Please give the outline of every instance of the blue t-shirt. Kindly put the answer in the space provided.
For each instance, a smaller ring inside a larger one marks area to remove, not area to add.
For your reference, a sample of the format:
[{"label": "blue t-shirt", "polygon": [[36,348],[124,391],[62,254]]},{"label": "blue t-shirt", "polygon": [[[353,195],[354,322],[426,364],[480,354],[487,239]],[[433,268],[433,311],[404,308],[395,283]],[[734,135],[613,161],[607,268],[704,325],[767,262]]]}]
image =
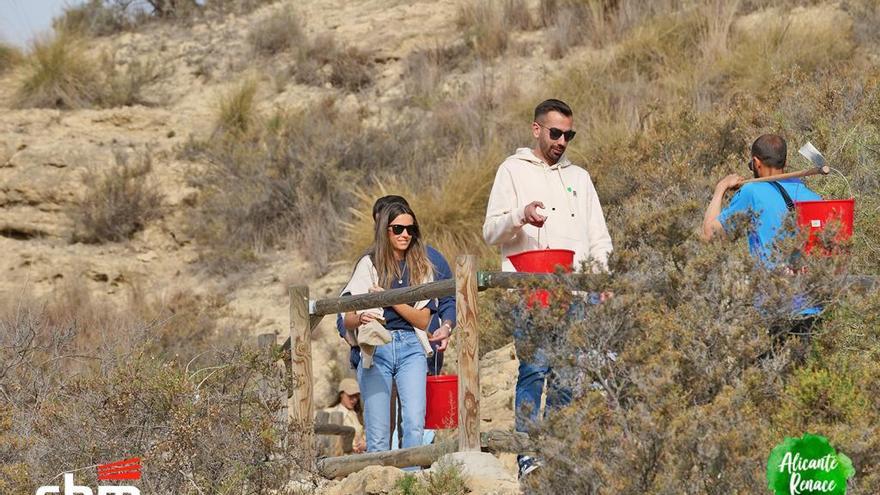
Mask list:
[{"label": "blue t-shirt", "polygon": [[[731,217],[740,213],[746,213],[750,215],[750,227],[748,232],[749,248],[751,255],[766,265],[772,266],[772,255],[774,243],[781,238],[780,231],[788,211],[782,195],[768,182],[747,183],[734,195],[729,204],[717,218],[727,232],[732,228]],[[804,201],[821,200],[820,196],[809,188],[798,178],[778,181],[793,201]]]},{"label": "blue t-shirt", "polygon": [[[731,220],[734,215],[745,213],[749,215],[750,224],[748,234],[750,254],[766,267],[774,267],[773,256],[774,243],[783,238],[781,230],[788,211],[785,201],[779,191],[769,183],[764,182],[746,184],[734,195],[729,204],[717,218],[727,232],[733,227]],[[810,201],[822,199],[818,194],[811,190],[799,179],[788,179],[778,181],[793,201]],[[803,308],[805,304],[802,295],[793,300],[794,309],[804,316],[818,313],[822,309],[817,307]]]}]

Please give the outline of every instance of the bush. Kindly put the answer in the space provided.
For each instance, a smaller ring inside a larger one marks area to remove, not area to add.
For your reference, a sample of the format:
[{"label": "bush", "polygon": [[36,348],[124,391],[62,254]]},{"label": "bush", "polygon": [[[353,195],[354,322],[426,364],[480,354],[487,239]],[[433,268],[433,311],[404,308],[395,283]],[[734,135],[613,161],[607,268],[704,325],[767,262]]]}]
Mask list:
[{"label": "bush", "polygon": [[67,6],[60,17],[53,19],[53,28],[58,32],[63,32],[71,35],[90,36],[106,36],[122,32],[131,28],[137,23],[137,18],[127,9],[131,2],[99,0],[89,0],[78,5]]},{"label": "bush", "polygon": [[118,151],[114,153],[116,164],[105,173],[88,172],[83,179],[85,194],[71,214],[74,221],[73,241],[89,243],[116,242],[127,240],[134,234],[143,229],[148,222],[161,216],[162,195],[148,181],[148,175],[153,167],[149,152],[143,153],[134,164],[124,152]]},{"label": "bush", "polygon": [[[301,434],[289,428],[280,412],[285,401],[285,382],[266,358],[251,350],[233,346],[203,354],[203,364],[164,362],[145,352],[156,324],[132,323],[107,328],[98,348],[81,347],[76,344],[80,332],[88,330],[70,315],[55,325],[37,306],[22,304],[0,319],[0,358],[5,363],[0,383],[4,391],[4,404],[0,409],[0,485],[8,493],[28,493],[61,472],[135,456],[143,458],[143,476],[136,484],[148,493],[211,492],[218,489],[261,494],[275,493],[286,485],[292,467],[302,465],[302,453],[296,450]],[[77,472],[77,480],[88,487],[97,484],[94,469]]]},{"label": "bush", "polygon": [[[846,279],[841,260],[809,259],[807,271],[797,277],[758,269],[744,250],[732,250],[726,241],[703,246],[685,229],[646,234],[645,226],[660,224],[675,225],[683,214],[663,204],[669,199],[651,198],[652,207],[640,209],[624,227],[625,238],[640,233],[647,240],[617,246],[611,262],[612,275],[589,284],[554,288],[553,301],[568,301],[571,287],[583,290],[611,290],[616,295],[604,304],[587,307],[587,318],[564,323],[565,303],[530,312],[534,320],[526,341],[516,351],[525,357],[537,347],[545,349],[557,378],[572,390],[577,402],[554,415],[541,429],[536,445],[547,465],[525,484],[527,493],[667,493],[686,486],[713,493],[763,490],[763,477],[756,473],[779,435],[766,412],[779,410],[785,402],[782,387],[812,354],[799,337],[773,342],[768,329],[790,325],[800,317],[792,311],[795,294],[806,294],[808,305],[819,304],[830,309]],[[672,238],[657,244],[657,237]],[[797,249],[794,241],[787,249]]]},{"label": "bush", "polygon": [[355,47],[347,46],[339,47],[333,36],[327,33],[318,35],[298,50],[294,66],[291,69],[291,75],[299,83],[317,86],[322,86],[326,84],[352,92],[359,91],[371,85],[373,81],[374,64],[369,54]]},{"label": "bush", "polygon": [[470,492],[461,471],[460,465],[453,463],[445,463],[424,472],[424,476],[420,477],[412,474],[408,474],[398,479],[391,493],[395,495],[464,495]]},{"label": "bush", "polygon": [[248,35],[248,40],[256,53],[267,56],[273,56],[300,46],[305,42],[305,34],[297,16],[291,10],[278,14],[274,14],[260,21],[252,28]]}]

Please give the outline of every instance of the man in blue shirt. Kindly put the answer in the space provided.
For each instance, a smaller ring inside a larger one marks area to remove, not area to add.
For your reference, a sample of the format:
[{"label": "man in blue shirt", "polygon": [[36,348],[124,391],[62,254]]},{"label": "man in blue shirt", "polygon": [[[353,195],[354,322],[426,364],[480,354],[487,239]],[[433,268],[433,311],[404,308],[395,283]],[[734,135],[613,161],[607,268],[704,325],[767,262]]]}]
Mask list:
[{"label": "man in blue shirt", "polygon": [[[739,187],[744,179],[737,174],[731,174],[719,181],[715,188],[715,192],[704,216],[702,231],[704,240],[709,240],[719,233],[723,234],[732,228],[732,217],[739,213],[750,214],[750,227],[748,233],[750,254],[766,266],[774,266],[773,245],[780,236],[783,223],[789,211],[786,196],[792,201],[822,200],[820,196],[810,189],[799,179],[788,179],[775,182],[784,192],[777,189],[773,182],[763,182],[744,184],[732,198],[726,209],[721,209],[724,194],[729,190]],[[785,141],[780,135],[766,134],[758,138],[752,145],[749,166],[755,178],[763,178],[783,174],[786,162],[787,146]]]},{"label": "man in blue shirt", "polygon": [[[717,183],[713,196],[705,213],[702,226],[702,238],[707,241],[718,235],[724,235],[733,228],[734,218],[737,214],[747,214],[749,219],[748,237],[750,254],[764,267],[773,268],[779,264],[779,254],[775,249],[775,243],[784,237],[783,224],[795,201],[806,201],[821,200],[820,196],[809,188],[799,179],[787,179],[778,181],[741,184],[744,178],[736,174],[730,174]],[[755,178],[772,177],[784,173],[787,153],[786,141],[780,135],[766,134],[761,136],[752,144],[749,168]],[[813,322],[812,316],[822,311],[817,307],[803,308],[802,296],[794,301],[794,311],[805,318],[788,331],[807,334]],[[732,198],[728,206],[722,210],[722,203],[726,191],[740,188]],[[771,334],[781,333],[780,329],[772,329]]]}]

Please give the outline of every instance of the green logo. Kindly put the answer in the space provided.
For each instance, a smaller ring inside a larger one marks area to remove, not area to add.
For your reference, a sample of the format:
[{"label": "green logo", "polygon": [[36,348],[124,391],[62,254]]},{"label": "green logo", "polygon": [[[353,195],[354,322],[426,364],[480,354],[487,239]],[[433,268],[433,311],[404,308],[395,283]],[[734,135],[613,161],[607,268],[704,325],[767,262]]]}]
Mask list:
[{"label": "green logo", "polygon": [[800,438],[787,438],[773,449],[768,460],[767,469],[768,486],[775,495],[844,495],[846,491],[846,481],[854,475],[855,471],[849,458],[842,453],[837,453],[825,437],[806,433]]}]

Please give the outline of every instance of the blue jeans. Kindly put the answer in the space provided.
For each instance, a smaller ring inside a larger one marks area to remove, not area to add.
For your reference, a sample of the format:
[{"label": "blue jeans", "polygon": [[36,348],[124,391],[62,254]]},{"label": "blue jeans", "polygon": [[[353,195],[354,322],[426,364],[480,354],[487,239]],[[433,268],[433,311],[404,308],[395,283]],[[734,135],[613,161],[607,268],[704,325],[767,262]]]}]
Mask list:
[{"label": "blue jeans", "polygon": [[361,362],[358,367],[358,379],[364,407],[364,417],[367,451],[372,452],[389,450],[391,442],[390,399],[393,380],[396,384],[401,403],[401,412],[403,435],[402,448],[421,446],[426,412],[426,387],[427,365],[424,351],[414,331],[405,331],[397,330],[392,332],[392,341],[375,349],[373,367],[364,370]]},{"label": "blue jeans", "polygon": [[[517,355],[520,361],[515,392],[515,430],[519,432],[528,432],[531,426],[538,421],[542,395],[546,381],[548,386],[544,415],[568,405],[572,400],[571,389],[554,373],[544,349],[539,345],[526,355],[520,351],[526,340],[526,330],[530,325],[528,317],[519,309],[515,314],[514,342],[517,349]],[[576,299],[568,310],[568,321],[562,321],[563,326],[573,319],[583,319],[585,315],[585,303]],[[558,336],[566,329],[554,329]]]}]

